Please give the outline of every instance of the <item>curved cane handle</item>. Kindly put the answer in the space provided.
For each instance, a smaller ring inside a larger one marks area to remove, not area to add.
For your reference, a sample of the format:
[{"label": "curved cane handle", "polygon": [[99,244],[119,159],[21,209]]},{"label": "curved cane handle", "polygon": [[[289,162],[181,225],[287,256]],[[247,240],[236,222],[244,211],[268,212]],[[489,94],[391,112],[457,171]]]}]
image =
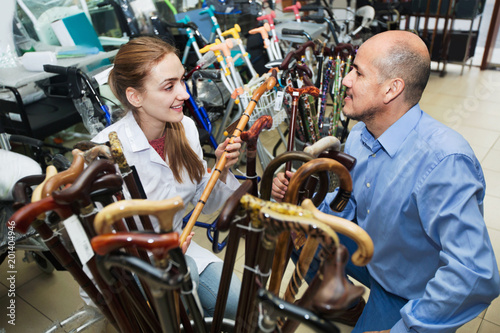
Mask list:
[{"label": "curved cane handle", "polygon": [[361,286],[356,286],[349,282],[346,277],[345,268],[349,254],[345,246],[339,244],[334,253],[330,254],[322,263],[318,272],[321,282],[311,301],[311,305],[315,312],[329,319],[334,321],[335,316],[342,315],[342,310],[348,309],[351,304],[357,299],[363,295],[365,289]]},{"label": "curved cane handle", "polygon": [[320,93],[319,89],[317,87],[313,86],[308,86],[300,88],[292,88],[291,86],[287,86],[286,88],[286,92],[291,95],[293,99],[299,98],[302,94],[306,94],[310,95],[314,97],[318,97]]},{"label": "curved cane handle", "polygon": [[[268,165],[264,171],[262,177],[260,190],[261,198],[265,200],[270,200],[272,187],[272,183],[274,176],[275,171],[284,164],[288,162],[295,161],[300,161],[305,163],[310,161],[314,158],[312,156],[303,152],[294,151],[290,151],[282,154],[273,159]],[[313,199],[314,202],[318,204],[322,202],[328,191],[328,175],[325,173],[319,173],[320,181],[320,187]]]},{"label": "curved cane handle", "polygon": [[300,18],[299,11],[301,7],[302,7],[300,2],[298,1],[297,0],[296,4],[289,6],[284,8],[283,11],[293,11],[295,15],[296,19],[300,20]]},{"label": "curved cane handle", "polygon": [[352,180],[349,171],[340,163],[334,160],[323,158],[319,158],[308,162],[301,166],[296,172],[290,181],[284,200],[287,202],[295,203],[298,198],[298,190],[303,182],[311,175],[319,171],[331,171],[338,175],[340,182],[339,190],[335,198],[332,202],[330,206],[333,206],[332,210],[339,212],[343,210],[349,201],[352,190]]},{"label": "curved cane handle", "polygon": [[328,150],[332,150],[339,151],[340,149],[340,140],[337,138],[333,136],[327,136],[322,138],[313,144],[304,148],[303,150],[304,152],[316,157],[317,156],[324,151]]},{"label": "curved cane handle", "polygon": [[227,40],[224,42],[220,42],[211,45],[210,50],[214,51],[214,53],[217,51],[221,51],[224,55],[228,63],[232,62],[231,51],[230,51],[233,47],[234,46],[231,40]]},{"label": "curved cane handle", "polygon": [[223,232],[228,231],[233,219],[237,212],[240,206],[240,200],[245,194],[249,193],[252,188],[253,182],[248,179],[244,181],[228,199],[224,205],[220,213],[219,217],[217,221],[217,229]]},{"label": "curved cane handle", "polygon": [[272,126],[273,120],[271,116],[267,115],[263,115],[257,119],[249,130],[241,133],[240,138],[247,143],[247,150],[255,149],[259,134],[265,129],[269,130]]},{"label": "curved cane handle", "polygon": [[310,211],[316,219],[329,225],[333,230],[354,240],[358,246],[358,248],[352,255],[352,262],[358,266],[364,266],[370,261],[373,256],[374,248],[373,241],[366,231],[353,222],[336,216],[327,214],[320,211],[315,207],[311,200],[305,199],[301,205],[306,209]]},{"label": "curved cane handle", "polygon": [[24,177],[17,181],[13,189],[13,194],[14,202],[13,207],[15,211],[20,207],[30,202],[29,196],[31,193],[31,186],[39,185],[45,179],[45,175],[41,174],[37,175],[32,175]]},{"label": "curved cane handle", "polygon": [[294,52],[294,56],[296,59],[300,59],[303,56],[305,56],[305,53],[308,47],[312,47],[314,53],[316,46],[317,45],[313,42],[315,41],[308,41],[304,43],[295,51],[292,52]]},{"label": "curved cane handle", "polygon": [[47,197],[28,204],[20,208],[13,214],[9,220],[9,224],[14,223],[14,227],[16,231],[23,234],[27,232],[31,224],[42,214],[48,211],[54,211],[63,219],[68,217],[73,214],[69,206],[56,203],[52,197]]},{"label": "curved cane handle", "polygon": [[51,165],[46,168],[45,178],[44,181],[37,186],[33,192],[31,199],[31,202],[35,202],[41,200],[42,198],[42,190],[45,184],[50,178],[54,176],[58,173],[56,167],[52,165]]},{"label": "curved cane handle", "polygon": [[174,232],[161,234],[146,234],[127,232],[118,232],[116,233],[112,233],[100,235],[92,238],[91,243],[93,250],[100,255],[104,255],[110,252],[121,248],[134,246],[140,248],[151,251],[157,259],[165,257],[168,251],[173,248],[178,247],[179,243],[179,238],[178,233]]},{"label": "curved cane handle", "polygon": [[91,203],[90,192],[91,194],[92,184],[100,173],[116,173],[116,171],[114,163],[108,160],[97,160],[87,167],[73,183],[71,186],[63,190],[54,191],[52,195],[57,203],[64,204],[69,204],[78,202],[81,208],[89,206]]},{"label": "curved cane handle", "polygon": [[173,227],[173,219],[175,214],[185,206],[180,195],[169,199],[155,201],[142,199],[123,200],[115,202],[103,208],[100,212],[96,214],[94,221],[94,228],[98,234],[110,233],[112,224],[123,218],[138,215],[153,215],[157,217],[160,224],[161,231],[166,232],[172,231]]},{"label": "curved cane handle", "polygon": [[43,186],[42,191],[42,197],[46,197],[51,195],[53,191],[64,185],[72,183],[76,178],[80,175],[84,168],[84,158],[77,152],[80,151],[75,149],[72,151],[73,157],[73,161],[71,165],[68,169],[61,172],[55,175],[46,181]]}]

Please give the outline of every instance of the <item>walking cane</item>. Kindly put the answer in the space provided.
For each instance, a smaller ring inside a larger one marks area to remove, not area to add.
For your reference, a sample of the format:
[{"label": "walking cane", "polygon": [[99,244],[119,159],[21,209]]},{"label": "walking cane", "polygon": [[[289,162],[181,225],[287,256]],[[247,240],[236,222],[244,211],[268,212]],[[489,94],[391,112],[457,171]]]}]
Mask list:
[{"label": "walking cane", "polygon": [[[175,197],[168,199],[155,201],[147,200],[125,200],[116,202],[103,208],[96,216],[94,221],[94,225],[99,234],[111,232],[111,225],[116,221],[124,217],[136,215],[153,215],[157,217],[160,225],[160,231],[163,233],[171,233],[173,229],[173,219],[176,212],[182,209],[184,205],[181,197]],[[158,309],[160,320],[162,327],[169,327],[176,331],[180,328],[176,313],[175,308],[169,307],[174,312],[167,312],[168,308]],[[162,257],[155,260],[158,267],[165,270],[170,264]],[[177,303],[175,295],[171,292],[167,291],[164,297],[168,299],[171,305]],[[198,310],[197,319],[201,325],[203,319]],[[163,307],[163,303],[154,302]],[[166,318],[163,318],[162,314],[167,314]],[[190,297],[194,297],[191,292]],[[194,302],[190,300],[188,304]],[[194,312],[195,308],[190,310]],[[184,265],[179,263],[181,267]],[[189,292],[185,290],[185,293]]]},{"label": "walking cane", "polygon": [[276,244],[276,240],[281,232],[288,231],[306,232],[311,237],[319,237],[324,247],[329,249],[335,247],[339,243],[337,235],[327,226],[318,221],[314,220],[311,213],[296,205],[273,203],[246,194],[242,197],[241,202],[242,206],[247,210],[251,218],[251,223],[254,228],[260,228],[264,227],[264,233],[257,251],[257,259],[254,267],[250,268],[256,271],[250,288],[249,309],[249,319],[243,325],[245,330],[252,332],[257,319],[257,306],[254,299],[259,286],[255,281],[258,276],[261,286],[265,286],[269,275],[273,259],[273,252]]},{"label": "walking cane", "polygon": [[[228,204],[226,203],[220,215],[217,225],[218,229],[226,231],[230,228],[227,247],[221,279],[219,286],[211,330],[212,333],[219,332],[222,323],[230,285],[232,272],[234,267],[240,237],[245,236],[245,252],[250,254],[254,252],[255,247],[257,246],[260,233],[254,232],[250,230],[245,231],[235,225],[234,227],[229,227],[229,223],[231,223],[235,212],[227,211]],[[258,118],[249,130],[241,133],[241,139],[247,143],[247,160],[246,183],[250,182],[251,185],[242,186],[231,196],[232,202],[235,202],[235,198],[240,198],[245,193],[249,193],[258,196],[258,186],[256,170],[256,164],[257,144],[258,136],[263,129],[270,129],[272,125],[272,117],[266,115]],[[246,299],[246,288],[242,286],[240,294],[240,299]],[[245,257],[245,266],[251,267],[253,260],[249,261],[250,255]],[[241,311],[238,307],[237,315],[244,315],[246,311]]]},{"label": "walking cane", "polygon": [[[73,182],[72,186],[61,191],[54,191],[52,195],[56,202],[60,204],[71,205],[73,210],[80,215],[82,221],[82,225],[89,239],[96,235],[93,225],[93,221],[96,211],[91,199],[90,193],[93,182],[99,174],[106,173],[114,174],[116,171],[114,164],[107,160],[97,160],[87,167],[77,179]],[[139,330],[138,324],[131,319],[135,317],[130,308],[122,306],[123,288],[121,284],[115,288],[109,286],[104,282],[97,269],[95,261],[95,257],[92,257],[87,264],[98,286],[102,292],[108,296],[108,305],[111,311],[116,318],[121,330],[126,332]]]},{"label": "walking cane", "polygon": [[[227,151],[224,151],[221,156],[214,169],[214,171],[208,181],[207,185],[194,209],[190,218],[185,226],[180,239],[180,243],[183,244],[192,230],[200,214],[224,167],[227,159]],[[267,91],[273,89],[276,84],[276,80],[277,74],[276,70],[273,70],[272,74],[253,94],[250,102],[238,123],[237,127],[234,131],[228,144],[234,143],[234,138],[238,137],[246,125],[260,97]]]},{"label": "walking cane", "polygon": [[66,218],[72,214],[69,206],[57,204],[52,197],[47,197],[19,208],[12,216],[9,220],[9,225],[13,225],[16,231],[22,233],[26,233],[30,225],[38,232],[51,252],[62,266],[69,272],[103,314],[112,326],[119,330],[119,328],[113,315],[110,311],[103,296],[73,257],[67,250],[62,243],[59,238],[45,222],[36,217],[48,211],[56,211],[61,218]]}]

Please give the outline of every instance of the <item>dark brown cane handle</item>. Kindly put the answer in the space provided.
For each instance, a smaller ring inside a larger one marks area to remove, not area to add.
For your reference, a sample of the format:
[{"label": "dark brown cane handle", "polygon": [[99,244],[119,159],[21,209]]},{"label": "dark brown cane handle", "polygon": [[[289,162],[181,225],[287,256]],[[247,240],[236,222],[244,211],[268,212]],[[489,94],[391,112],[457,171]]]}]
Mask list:
[{"label": "dark brown cane handle", "polygon": [[115,166],[113,162],[106,160],[96,160],[86,168],[74,182],[71,186],[63,190],[54,191],[52,195],[57,203],[64,204],[69,204],[77,202],[81,208],[86,207],[91,204],[91,200],[90,195],[93,182],[97,179],[99,174],[104,173],[108,173],[112,174],[116,172]]},{"label": "dark brown cane handle", "polygon": [[104,255],[112,251],[127,247],[135,247],[151,251],[156,258],[164,258],[169,250],[175,247],[179,246],[179,237],[178,233],[172,232],[173,233],[155,234],[146,234],[126,232],[120,232],[116,233],[112,233],[100,235],[92,238],[91,243],[93,250],[100,255]]},{"label": "dark brown cane handle", "polygon": [[31,201],[29,197],[31,194],[31,187],[35,185],[39,185],[45,178],[44,173],[39,175],[32,175],[24,177],[17,181],[13,189],[13,194],[14,202],[13,207],[16,211],[20,207],[30,202]]},{"label": "dark brown cane handle", "polygon": [[252,187],[252,182],[249,180],[245,180],[238,188],[228,199],[224,205],[219,216],[217,223],[217,230],[224,232],[228,230],[240,206],[240,200],[243,195],[249,193]]},{"label": "dark brown cane handle", "polygon": [[265,115],[258,118],[251,127],[248,131],[242,132],[240,136],[242,140],[247,143],[247,149],[251,150],[255,150],[259,134],[265,129],[269,130],[272,126],[273,121],[272,117],[268,115]]},{"label": "dark brown cane handle", "polygon": [[319,275],[322,281],[312,300],[312,308],[320,315],[326,318],[330,319],[341,314],[343,310],[347,309],[355,300],[362,296],[364,292],[364,288],[360,286],[355,286],[346,279],[345,270],[345,266],[347,262],[349,254],[347,250],[343,245],[339,245],[334,253],[324,260],[320,268]]}]

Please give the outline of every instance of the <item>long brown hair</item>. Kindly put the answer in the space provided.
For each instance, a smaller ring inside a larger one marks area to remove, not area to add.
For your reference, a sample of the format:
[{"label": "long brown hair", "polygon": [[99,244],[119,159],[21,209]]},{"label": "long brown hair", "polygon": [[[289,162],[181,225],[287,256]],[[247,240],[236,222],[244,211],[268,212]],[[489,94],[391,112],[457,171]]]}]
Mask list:
[{"label": "long brown hair", "polygon": [[[127,99],[126,92],[127,88],[131,87],[142,93],[145,93],[144,83],[152,68],[158,64],[167,54],[174,53],[178,55],[177,49],[173,46],[156,37],[137,37],[122,45],[115,58],[114,62],[114,66],[109,75],[108,82],[113,93],[123,106],[136,114],[137,110]],[[182,123],[171,123],[167,122],[165,129],[165,154],[176,181],[182,184],[183,180],[182,176],[184,169],[192,182],[200,182],[204,173],[203,163],[198,156],[193,150],[189,144]]]}]

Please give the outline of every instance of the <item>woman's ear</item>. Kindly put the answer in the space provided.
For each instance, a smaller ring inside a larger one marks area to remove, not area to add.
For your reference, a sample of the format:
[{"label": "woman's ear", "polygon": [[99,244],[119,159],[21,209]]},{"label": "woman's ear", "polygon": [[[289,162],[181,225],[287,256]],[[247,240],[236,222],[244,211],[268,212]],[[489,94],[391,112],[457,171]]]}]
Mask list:
[{"label": "woman's ear", "polygon": [[390,80],[389,84],[386,87],[386,89],[384,101],[386,104],[390,103],[391,101],[395,99],[403,93],[405,86],[404,80],[400,78],[395,78],[391,80]]},{"label": "woman's ear", "polygon": [[140,92],[134,88],[130,87],[129,86],[126,90],[126,97],[130,104],[137,108],[139,108],[142,104],[142,96]]}]

